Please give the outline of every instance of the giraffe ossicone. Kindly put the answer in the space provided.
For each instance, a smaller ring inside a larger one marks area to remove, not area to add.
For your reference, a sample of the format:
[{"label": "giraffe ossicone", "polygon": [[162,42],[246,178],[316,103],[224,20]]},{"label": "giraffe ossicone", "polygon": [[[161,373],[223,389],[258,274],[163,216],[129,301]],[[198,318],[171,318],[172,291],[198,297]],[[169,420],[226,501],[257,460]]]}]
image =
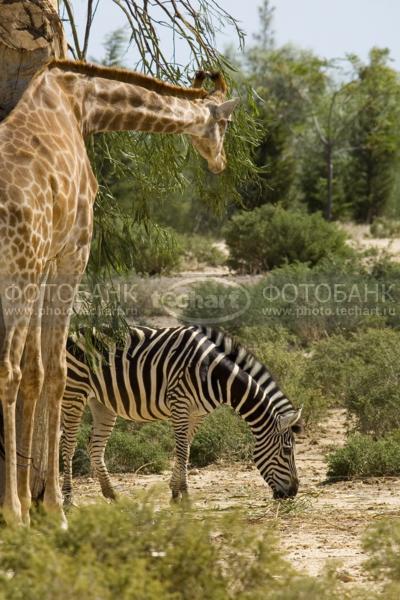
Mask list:
[{"label": "giraffe ossicone", "polygon": [[[193,88],[176,87],[138,73],[67,61],[54,61],[36,75],[15,108],[0,125],[0,149],[2,160],[0,167],[0,396],[3,413],[5,457],[5,491],[3,501],[3,515],[8,523],[29,523],[29,510],[31,502],[30,473],[35,406],[39,397],[48,406],[48,465],[44,498],[45,508],[57,514],[65,525],[60,489],[58,457],[61,403],[66,377],[65,348],[74,293],[87,264],[92,234],[93,205],[97,191],[97,184],[86,151],[84,138],[92,132],[127,130],[161,133],[181,133],[189,135],[195,148],[206,159],[211,170],[217,174],[227,166],[223,147],[225,132],[236,102],[226,101],[226,84],[221,76],[212,74],[215,89],[208,93],[197,80]],[[17,396],[22,405],[22,424],[17,441],[15,416]],[[35,288],[38,293],[27,293]]]}]

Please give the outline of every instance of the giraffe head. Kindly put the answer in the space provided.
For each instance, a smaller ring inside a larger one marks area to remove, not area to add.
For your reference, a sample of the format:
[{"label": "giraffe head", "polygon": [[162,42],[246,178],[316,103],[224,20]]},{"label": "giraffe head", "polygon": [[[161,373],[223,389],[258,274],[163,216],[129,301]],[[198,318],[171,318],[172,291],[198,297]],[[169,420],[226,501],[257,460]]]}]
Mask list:
[{"label": "giraffe head", "polygon": [[207,96],[204,102],[209,114],[207,120],[198,127],[198,133],[191,136],[192,144],[197,151],[207,162],[210,171],[216,174],[221,173],[226,167],[227,161],[224,149],[224,139],[228,124],[232,119],[232,113],[240,101],[239,98],[226,101],[227,85],[222,75],[218,72],[212,73],[202,72],[197,72],[193,87],[201,87],[206,78],[210,78],[215,84],[215,88],[213,92]]}]

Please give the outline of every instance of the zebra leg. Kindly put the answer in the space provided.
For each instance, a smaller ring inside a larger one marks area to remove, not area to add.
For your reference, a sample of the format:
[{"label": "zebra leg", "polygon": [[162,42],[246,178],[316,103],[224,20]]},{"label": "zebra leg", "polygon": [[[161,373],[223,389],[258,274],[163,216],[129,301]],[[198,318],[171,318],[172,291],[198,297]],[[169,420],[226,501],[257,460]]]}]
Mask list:
[{"label": "zebra leg", "polygon": [[100,483],[103,496],[115,500],[116,494],[113,488],[111,481],[105,462],[104,457],[106,445],[116,421],[116,415],[106,407],[93,397],[89,401],[89,405],[93,418],[93,426],[89,449],[90,459]]},{"label": "zebra leg", "polygon": [[187,407],[180,407],[176,406],[172,411],[172,424],[174,429],[176,449],[176,457],[172,475],[170,482],[170,487],[172,494],[172,500],[176,502],[184,498],[188,498],[188,490],[187,467],[189,458],[190,446],[196,431],[204,418],[203,416],[189,416]]},{"label": "zebra leg", "polygon": [[188,436],[189,434],[189,445],[190,447],[192,442],[194,438],[194,437],[204,420],[207,415],[199,415],[194,417],[190,420],[189,429]]},{"label": "zebra leg", "polygon": [[61,448],[64,467],[64,474],[62,490],[64,505],[71,505],[73,500],[72,467],[72,462],[76,447],[78,433],[82,417],[86,403],[86,398],[82,396],[78,396],[72,399],[64,397],[62,405],[62,427]]},{"label": "zebra leg", "polygon": [[[203,422],[206,415],[198,415],[196,416],[192,416],[189,421],[188,440],[189,445],[188,452],[188,461],[189,463],[190,451],[191,445],[196,433]],[[188,498],[188,489],[187,478],[186,481],[186,485],[181,489],[182,499]]]}]

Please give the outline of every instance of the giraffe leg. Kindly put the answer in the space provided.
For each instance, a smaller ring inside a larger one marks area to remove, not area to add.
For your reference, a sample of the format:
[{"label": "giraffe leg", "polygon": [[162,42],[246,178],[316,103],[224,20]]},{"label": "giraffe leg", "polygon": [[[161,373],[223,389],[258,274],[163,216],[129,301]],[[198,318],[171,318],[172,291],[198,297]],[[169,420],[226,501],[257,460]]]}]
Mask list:
[{"label": "giraffe leg", "polygon": [[21,429],[18,436],[17,454],[18,458],[18,491],[22,512],[22,518],[25,525],[30,525],[30,516],[29,512],[31,504],[30,471],[32,459],[31,457],[35,407],[41,391],[44,377],[41,349],[41,309],[43,302],[43,286],[34,304],[22,360],[22,378],[19,389],[17,410],[22,410]]},{"label": "giraffe leg", "polygon": [[66,527],[67,523],[62,508],[62,497],[59,485],[59,440],[61,404],[66,380],[66,362],[65,347],[68,330],[66,322],[60,322],[50,331],[45,331],[45,339],[50,332],[53,340],[46,340],[49,344],[49,353],[45,367],[45,378],[42,391],[48,410],[48,465],[43,504],[47,512],[55,514],[59,518],[62,527]]},{"label": "giraffe leg", "polygon": [[93,417],[93,425],[92,434],[89,447],[89,452],[92,464],[99,479],[103,496],[115,500],[116,496],[105,462],[104,457],[106,445],[116,421],[116,415],[106,407],[95,399],[91,398],[89,402],[90,409]]},{"label": "giraffe leg", "polygon": [[[24,302],[11,302],[2,289],[0,296],[0,395],[3,413],[5,458],[5,490],[2,509],[3,516],[7,523],[18,525],[22,523],[21,505],[18,494],[17,474],[16,421],[16,401],[22,376],[21,367],[21,361],[30,319],[32,306]],[[23,285],[19,290],[22,299],[24,295]]]},{"label": "giraffe leg", "polygon": [[42,349],[45,354],[44,359],[45,377],[42,391],[43,399],[48,407],[48,464],[46,484],[43,503],[46,511],[55,515],[60,522],[62,527],[67,527],[67,522],[62,508],[63,504],[59,481],[59,437],[62,400],[65,388],[67,371],[66,358],[66,345],[70,318],[76,287],[87,261],[88,247],[75,253],[62,256],[56,263],[57,274],[53,273],[49,281],[42,321]]},{"label": "giraffe leg", "polygon": [[64,467],[64,474],[62,490],[64,505],[71,505],[73,501],[72,468],[72,463],[77,441],[77,437],[82,417],[86,403],[86,398],[81,396],[71,399],[63,398],[62,409],[62,426],[61,449]]}]

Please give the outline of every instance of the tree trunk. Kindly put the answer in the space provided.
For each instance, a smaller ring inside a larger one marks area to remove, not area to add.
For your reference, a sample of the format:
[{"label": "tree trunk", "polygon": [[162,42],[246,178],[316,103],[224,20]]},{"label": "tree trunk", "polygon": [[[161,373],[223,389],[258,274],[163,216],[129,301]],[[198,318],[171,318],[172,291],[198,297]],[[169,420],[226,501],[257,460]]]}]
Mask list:
[{"label": "tree trunk", "polygon": [[327,221],[331,221],[332,217],[333,199],[333,182],[334,176],[333,153],[333,148],[331,142],[328,142],[326,149],[327,173],[327,202],[325,212],[325,217]]},{"label": "tree trunk", "polygon": [[[65,58],[67,51],[66,40],[62,25],[57,12],[58,6],[58,0],[0,0],[0,120],[4,119],[15,106],[37,70],[52,58]],[[44,488],[44,477],[47,467],[47,446],[46,425],[47,417],[44,403],[39,400],[36,413],[36,423],[34,437],[32,479],[32,489],[34,499],[40,497]],[[4,489],[4,452],[2,442],[2,415],[0,416],[0,499]],[[21,407],[17,404],[17,431],[20,427]]]},{"label": "tree trunk", "polygon": [[36,71],[52,57],[66,57],[66,43],[62,25],[57,12],[57,0],[0,0],[0,63],[1,67],[0,78],[0,121],[8,114],[16,104]]}]

